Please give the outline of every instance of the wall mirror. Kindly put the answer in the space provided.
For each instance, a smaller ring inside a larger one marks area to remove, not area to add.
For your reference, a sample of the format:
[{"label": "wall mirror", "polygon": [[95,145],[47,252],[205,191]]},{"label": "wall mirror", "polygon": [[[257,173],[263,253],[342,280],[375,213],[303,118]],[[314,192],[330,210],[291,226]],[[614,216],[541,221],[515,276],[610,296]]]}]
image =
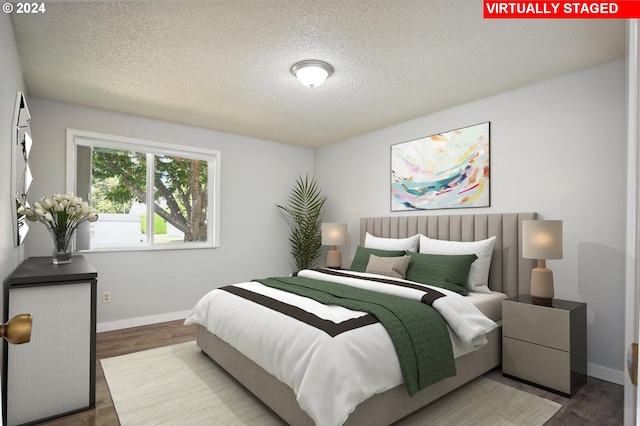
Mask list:
[{"label": "wall mirror", "polygon": [[28,206],[27,201],[27,192],[32,180],[28,159],[32,144],[30,125],[31,117],[26,102],[24,93],[18,91],[14,113],[12,131],[12,165],[13,173],[11,174],[12,182],[11,186],[13,217],[15,218],[14,235],[14,240],[16,247],[23,243],[29,229],[29,226],[25,216],[19,212],[21,206]]}]

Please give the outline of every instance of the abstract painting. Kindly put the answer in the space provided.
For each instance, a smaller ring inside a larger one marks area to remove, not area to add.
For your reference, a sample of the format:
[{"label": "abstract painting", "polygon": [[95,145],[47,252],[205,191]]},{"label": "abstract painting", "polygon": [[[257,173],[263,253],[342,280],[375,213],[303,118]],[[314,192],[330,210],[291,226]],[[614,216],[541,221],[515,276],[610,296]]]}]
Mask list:
[{"label": "abstract painting", "polygon": [[475,125],[393,145],[391,147],[391,211],[421,210],[478,207],[488,207],[490,203],[490,122]]}]

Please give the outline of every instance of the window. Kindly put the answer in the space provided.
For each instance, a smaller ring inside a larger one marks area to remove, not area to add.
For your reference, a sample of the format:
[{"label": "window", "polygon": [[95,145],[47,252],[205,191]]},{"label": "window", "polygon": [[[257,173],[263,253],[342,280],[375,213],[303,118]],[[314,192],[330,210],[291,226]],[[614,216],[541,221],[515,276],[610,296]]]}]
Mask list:
[{"label": "window", "polygon": [[168,249],[217,247],[219,243],[219,186],[220,152],[216,151],[115,136],[72,129],[67,129],[67,186],[69,191],[89,202],[99,213],[99,221],[79,227],[76,233],[75,250]]}]

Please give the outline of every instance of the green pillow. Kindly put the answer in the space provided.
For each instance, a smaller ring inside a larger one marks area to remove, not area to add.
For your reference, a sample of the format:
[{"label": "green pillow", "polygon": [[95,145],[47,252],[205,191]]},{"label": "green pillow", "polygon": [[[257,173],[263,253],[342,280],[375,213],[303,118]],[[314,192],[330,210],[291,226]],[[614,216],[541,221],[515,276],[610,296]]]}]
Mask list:
[{"label": "green pillow", "polygon": [[396,257],[403,256],[406,254],[405,250],[386,250],[366,248],[362,246],[358,246],[355,254],[351,264],[350,270],[358,272],[365,272],[369,261],[370,255],[372,254],[379,257]]},{"label": "green pillow", "polygon": [[476,254],[456,255],[424,254],[412,252],[407,252],[411,257],[411,261],[406,274],[406,279],[420,283],[441,287],[458,293],[466,296],[468,292],[466,285],[471,265],[477,258]]}]

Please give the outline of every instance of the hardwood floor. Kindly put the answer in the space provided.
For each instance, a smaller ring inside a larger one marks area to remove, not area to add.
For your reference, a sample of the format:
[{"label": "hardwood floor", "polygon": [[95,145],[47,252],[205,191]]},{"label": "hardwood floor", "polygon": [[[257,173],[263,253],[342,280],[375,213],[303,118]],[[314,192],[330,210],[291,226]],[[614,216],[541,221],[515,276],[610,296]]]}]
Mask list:
[{"label": "hardwood floor", "polygon": [[[170,322],[103,333],[98,333],[96,344],[97,367],[96,372],[96,408],[85,411],[39,424],[39,425],[72,426],[90,425],[103,426],[119,426],[118,420],[99,360],[129,353],[195,340],[195,326],[183,326],[181,321]],[[623,424],[623,386],[589,377],[586,385],[571,399],[564,397],[503,377],[499,368],[486,373],[485,377],[559,403],[564,405],[555,416],[546,423],[547,426],[572,425],[607,425],[611,426]]]},{"label": "hardwood floor", "polygon": [[549,426],[605,426],[615,426],[623,424],[623,386],[589,377],[585,386],[572,398],[564,397],[502,376],[501,368],[497,368],[485,374],[485,377],[495,380],[510,386],[562,404],[564,406],[544,425]]}]

